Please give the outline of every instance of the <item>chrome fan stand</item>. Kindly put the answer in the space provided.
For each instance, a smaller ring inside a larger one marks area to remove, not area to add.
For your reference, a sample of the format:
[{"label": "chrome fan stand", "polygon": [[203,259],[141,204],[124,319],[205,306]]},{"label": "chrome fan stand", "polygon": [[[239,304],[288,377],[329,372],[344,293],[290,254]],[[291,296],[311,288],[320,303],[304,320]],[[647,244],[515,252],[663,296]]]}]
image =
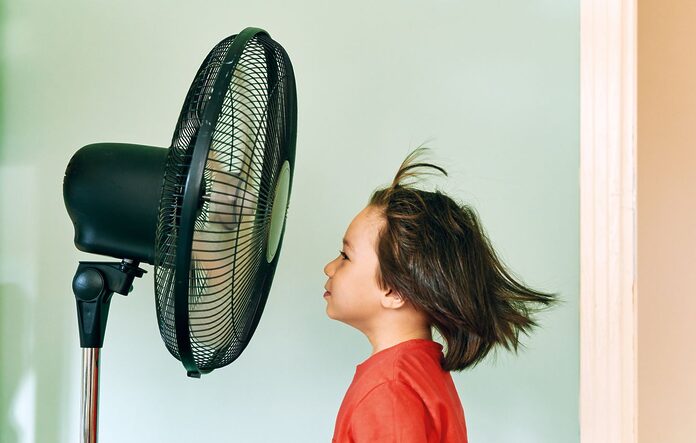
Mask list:
[{"label": "chrome fan stand", "polygon": [[97,430],[99,391],[99,362],[100,348],[84,348],[82,358],[82,390],[81,421],[82,425],[80,443],[91,443],[97,441]]},{"label": "chrome fan stand", "polygon": [[137,261],[126,259],[120,262],[80,262],[72,283],[73,291],[76,299],[80,339],[80,344],[83,349],[82,364],[82,391],[80,443],[97,443],[100,364],[100,351],[103,345],[105,330],[111,298],[114,292],[126,295],[131,291],[133,280],[137,277],[142,277],[145,271],[139,268]]}]

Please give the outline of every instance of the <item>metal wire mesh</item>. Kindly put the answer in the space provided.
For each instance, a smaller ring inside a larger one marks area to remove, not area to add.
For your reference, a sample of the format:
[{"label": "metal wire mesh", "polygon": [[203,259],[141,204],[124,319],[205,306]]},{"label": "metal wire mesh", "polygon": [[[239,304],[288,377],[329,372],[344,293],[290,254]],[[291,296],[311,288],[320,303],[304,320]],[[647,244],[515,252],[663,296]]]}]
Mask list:
[{"label": "metal wire mesh", "polygon": [[[293,122],[288,117],[288,108],[294,98],[294,86],[289,59],[282,47],[265,34],[257,34],[247,42],[230,76],[207,154],[199,206],[194,227],[188,287],[188,331],[195,365],[202,370],[210,370],[229,364],[239,356],[249,341],[261,314],[270,286],[266,280],[274,271],[277,259],[268,264],[265,258],[274,190],[282,163],[287,160]],[[176,338],[174,276],[184,187],[203,113],[213,91],[213,87],[235,36],[221,41],[205,59],[190,88],[174,135],[167,162],[157,233],[155,274],[156,304],[161,335],[172,356],[182,359]]]}]

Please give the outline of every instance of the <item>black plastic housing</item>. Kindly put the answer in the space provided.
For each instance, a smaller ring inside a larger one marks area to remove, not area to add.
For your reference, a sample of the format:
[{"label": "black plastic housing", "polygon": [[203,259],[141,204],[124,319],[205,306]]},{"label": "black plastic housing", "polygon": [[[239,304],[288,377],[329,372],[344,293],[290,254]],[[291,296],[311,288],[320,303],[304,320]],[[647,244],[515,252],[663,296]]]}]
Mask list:
[{"label": "black plastic housing", "polygon": [[153,264],[155,260],[155,239],[165,162],[168,149],[134,144],[99,143],[85,146],[76,152],[67,166],[63,186],[63,194],[66,207],[75,229],[75,245],[81,251]]}]

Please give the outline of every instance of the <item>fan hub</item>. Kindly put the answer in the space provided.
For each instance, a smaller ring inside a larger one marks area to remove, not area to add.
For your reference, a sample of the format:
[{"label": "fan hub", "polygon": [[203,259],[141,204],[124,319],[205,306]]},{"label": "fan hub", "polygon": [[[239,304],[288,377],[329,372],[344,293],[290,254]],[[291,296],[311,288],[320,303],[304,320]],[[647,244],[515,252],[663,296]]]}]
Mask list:
[{"label": "fan hub", "polygon": [[289,195],[290,179],[290,169],[289,162],[286,160],[282,165],[278,180],[274,191],[274,195],[268,241],[266,252],[266,259],[268,263],[272,262],[276,254],[285,222]]}]

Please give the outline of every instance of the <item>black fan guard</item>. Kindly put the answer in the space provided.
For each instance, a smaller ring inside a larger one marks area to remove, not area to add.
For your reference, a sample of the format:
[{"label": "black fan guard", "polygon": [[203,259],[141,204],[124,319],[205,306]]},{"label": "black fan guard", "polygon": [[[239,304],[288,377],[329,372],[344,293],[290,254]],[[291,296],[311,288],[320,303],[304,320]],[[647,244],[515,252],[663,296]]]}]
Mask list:
[{"label": "black fan guard", "polygon": [[[275,271],[284,234],[287,200],[291,192],[294,169],[297,116],[295,81],[292,66],[285,50],[264,31],[257,28],[247,28],[240,33],[225,39],[213,48],[199,69],[186,97],[167,158],[157,227],[155,251],[155,281],[157,317],[161,335],[170,353],[182,362],[189,376],[196,377],[233,362],[244,350],[256,328],[266,303]],[[228,282],[215,284],[224,295],[210,301],[205,266],[209,262],[196,256],[195,244],[209,244],[201,236],[218,232],[205,230],[207,218],[211,212],[234,218],[238,222],[234,244],[228,246],[230,264],[211,268],[226,271]],[[238,174],[233,185],[237,206],[247,214],[211,211],[211,186],[217,182],[213,176],[221,164],[230,169],[229,181],[236,161],[248,174]],[[267,238],[272,235],[269,220],[277,201],[284,205],[280,230],[275,233],[275,252],[269,255]],[[237,250],[243,237],[257,240],[245,251],[256,259],[255,263],[243,259],[237,264]],[[285,200],[278,196],[277,186],[280,179],[286,186]],[[244,217],[250,218],[253,211],[253,221],[241,228]],[[252,147],[241,139],[254,139]],[[251,151],[242,156],[240,146]],[[208,341],[208,345],[202,344],[202,338]],[[230,163],[221,162],[220,156]],[[198,326],[211,328],[198,330]]]}]

